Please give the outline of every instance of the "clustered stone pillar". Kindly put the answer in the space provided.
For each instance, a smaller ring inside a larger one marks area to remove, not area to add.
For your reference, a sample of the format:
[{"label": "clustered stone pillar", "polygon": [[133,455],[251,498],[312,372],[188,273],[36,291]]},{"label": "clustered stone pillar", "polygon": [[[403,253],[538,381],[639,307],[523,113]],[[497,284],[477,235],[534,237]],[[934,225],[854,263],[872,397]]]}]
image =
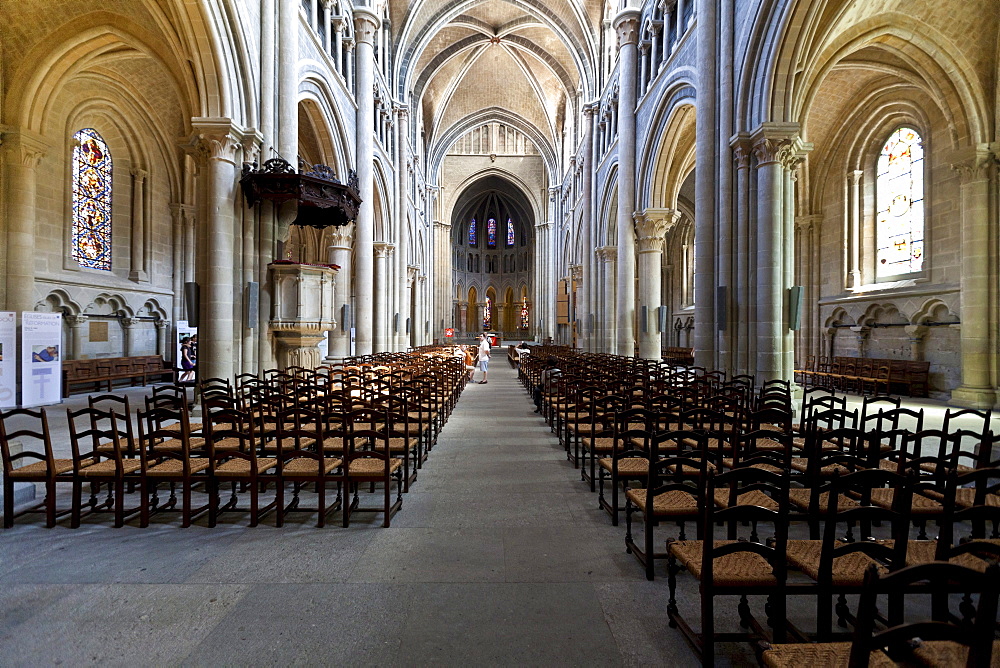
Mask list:
[{"label": "clustered stone pillar", "polygon": [[962,385],[952,392],[952,401],[957,404],[989,409],[995,403],[996,341],[995,322],[991,325],[990,303],[991,289],[990,273],[991,259],[990,220],[989,216],[991,183],[995,169],[995,158],[987,148],[977,148],[963,160],[952,165],[961,177],[961,216],[962,242],[961,285],[961,357]]},{"label": "clustered stone pillar", "polygon": [[736,170],[736,202],[734,212],[736,219],[736,290],[734,295],[736,320],[734,331],[735,344],[734,365],[736,374],[753,374],[755,370],[754,352],[751,347],[754,342],[756,333],[756,312],[751,306],[750,290],[753,283],[750,270],[752,264],[750,224],[750,158],[752,150],[748,139],[742,136],[735,139],[732,145],[733,159]]},{"label": "clustered stone pillar", "polygon": [[2,147],[5,167],[5,197],[7,201],[6,224],[6,289],[5,300],[7,310],[16,311],[20,320],[20,312],[33,310],[35,301],[34,294],[36,169],[45,153],[47,146],[40,137],[26,131],[4,131]]},{"label": "clustered stone pillar", "polygon": [[384,352],[389,351],[389,299],[392,293],[389,278],[389,267],[395,248],[393,244],[385,242],[375,242],[374,247],[375,258],[374,277],[375,304],[374,319],[374,330],[375,334],[374,347],[374,352]]},{"label": "clustered stone pillar", "polygon": [[616,323],[617,327],[617,354],[629,357],[635,355],[634,317],[635,295],[635,235],[631,218],[635,210],[635,149],[636,139],[635,120],[637,47],[641,14],[638,9],[630,8],[622,11],[614,18],[614,26],[618,36],[619,48],[618,155],[618,171],[617,230],[618,238]]},{"label": "clustered stone pillar", "polygon": [[396,328],[392,336],[394,350],[401,351],[406,349],[406,321],[410,313],[409,302],[410,292],[407,288],[409,281],[407,268],[409,256],[408,203],[408,188],[409,182],[407,166],[407,147],[408,111],[406,105],[397,105],[395,109],[396,117],[395,131],[396,165],[396,179],[397,187],[396,198],[397,240],[396,265],[397,269],[394,283],[395,303],[399,321],[394,323]]},{"label": "clustered stone pillar", "polygon": [[374,352],[374,295],[373,291],[374,273],[374,173],[373,169],[374,149],[374,62],[373,41],[381,23],[379,17],[367,8],[359,7],[354,10],[355,33],[356,93],[357,108],[356,119],[357,169],[360,193],[362,200],[356,220],[355,241],[355,294],[356,314],[355,321],[356,355],[368,355]]},{"label": "clustered stone pillar", "polygon": [[579,206],[583,212],[583,225],[584,233],[583,248],[588,250],[583,254],[584,288],[582,309],[581,348],[586,351],[594,351],[595,334],[593,330],[596,276],[595,255],[589,251],[593,246],[593,229],[595,225],[595,218],[593,214],[593,169],[594,159],[592,138],[594,133],[593,122],[597,109],[596,105],[590,104],[583,107],[583,136],[580,144],[584,148],[580,157],[582,173],[581,201]]},{"label": "clustered stone pillar", "polygon": [[199,375],[204,378],[215,377],[232,378],[234,374],[234,232],[233,205],[237,168],[238,133],[229,119],[196,119],[197,149],[205,167],[206,244],[202,254],[204,270],[199,325]]}]

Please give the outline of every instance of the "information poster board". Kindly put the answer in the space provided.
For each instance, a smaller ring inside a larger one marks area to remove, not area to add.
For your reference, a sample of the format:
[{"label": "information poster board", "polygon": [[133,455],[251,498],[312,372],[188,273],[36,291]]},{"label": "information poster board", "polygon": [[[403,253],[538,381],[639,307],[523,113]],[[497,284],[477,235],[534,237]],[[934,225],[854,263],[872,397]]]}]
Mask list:
[{"label": "information poster board", "polygon": [[24,408],[61,402],[62,313],[22,312],[21,404]]},{"label": "information poster board", "polygon": [[8,408],[17,406],[16,386],[17,382],[16,316],[16,312],[0,312],[0,408]]},{"label": "information poster board", "polygon": [[197,327],[189,327],[187,320],[179,320],[176,324],[175,357],[174,365],[178,370],[178,382],[185,382],[194,383],[196,378],[197,357],[198,353],[197,346]]}]

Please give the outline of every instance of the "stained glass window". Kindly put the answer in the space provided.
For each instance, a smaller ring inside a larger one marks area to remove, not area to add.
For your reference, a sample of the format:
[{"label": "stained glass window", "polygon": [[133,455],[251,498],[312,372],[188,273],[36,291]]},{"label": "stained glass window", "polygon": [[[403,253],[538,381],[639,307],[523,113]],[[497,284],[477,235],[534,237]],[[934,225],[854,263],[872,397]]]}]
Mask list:
[{"label": "stained glass window", "polygon": [[112,191],[112,159],[107,145],[99,133],[87,127],[74,134],[75,143],[72,160],[72,256],[83,267],[111,271],[111,213]]},{"label": "stained glass window", "polygon": [[468,234],[468,239],[469,245],[474,246],[477,244],[476,220],[474,219],[469,223]]},{"label": "stained glass window", "polygon": [[508,219],[507,224],[507,235],[506,246],[511,247],[515,245],[515,238],[514,225],[511,219]]},{"label": "stained glass window", "polygon": [[520,329],[525,329],[525,330],[529,328],[529,312],[527,300],[525,296],[522,300],[520,315],[520,323],[519,325]]},{"label": "stained glass window", "polygon": [[921,271],[924,252],[924,155],[921,136],[912,128],[904,127],[893,132],[884,146],[877,163],[876,194],[876,235],[877,251],[876,276],[880,278],[917,272]]},{"label": "stained glass window", "polygon": [[490,330],[492,323],[492,302],[490,298],[487,298],[484,309],[483,326],[484,330]]},{"label": "stained glass window", "polygon": [[497,224],[495,219],[491,217],[488,219],[487,226],[487,242],[489,247],[496,247],[497,231]]}]

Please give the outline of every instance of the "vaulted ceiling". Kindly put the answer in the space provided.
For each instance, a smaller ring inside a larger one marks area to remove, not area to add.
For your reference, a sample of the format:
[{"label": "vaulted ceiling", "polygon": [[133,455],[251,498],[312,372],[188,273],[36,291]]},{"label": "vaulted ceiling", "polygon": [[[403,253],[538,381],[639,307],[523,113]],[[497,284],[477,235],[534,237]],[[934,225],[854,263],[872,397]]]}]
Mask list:
[{"label": "vaulted ceiling", "polygon": [[399,93],[419,109],[427,149],[475,123],[493,120],[514,121],[533,136],[544,138],[551,148],[558,146],[567,116],[572,117],[580,101],[593,95],[598,37],[603,8],[601,0],[419,0],[412,2],[391,0],[389,9],[396,52],[396,62],[402,75]]}]

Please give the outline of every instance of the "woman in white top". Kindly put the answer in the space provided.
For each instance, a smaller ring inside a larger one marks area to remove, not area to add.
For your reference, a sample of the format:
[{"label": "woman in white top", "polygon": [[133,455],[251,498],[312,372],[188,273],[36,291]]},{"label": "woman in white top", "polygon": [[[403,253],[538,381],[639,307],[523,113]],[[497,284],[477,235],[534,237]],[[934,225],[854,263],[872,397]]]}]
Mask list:
[{"label": "woman in white top", "polygon": [[483,378],[478,384],[487,384],[487,374],[491,348],[488,336],[485,333],[481,335],[481,342],[479,348],[479,358],[480,368],[483,373]]}]

